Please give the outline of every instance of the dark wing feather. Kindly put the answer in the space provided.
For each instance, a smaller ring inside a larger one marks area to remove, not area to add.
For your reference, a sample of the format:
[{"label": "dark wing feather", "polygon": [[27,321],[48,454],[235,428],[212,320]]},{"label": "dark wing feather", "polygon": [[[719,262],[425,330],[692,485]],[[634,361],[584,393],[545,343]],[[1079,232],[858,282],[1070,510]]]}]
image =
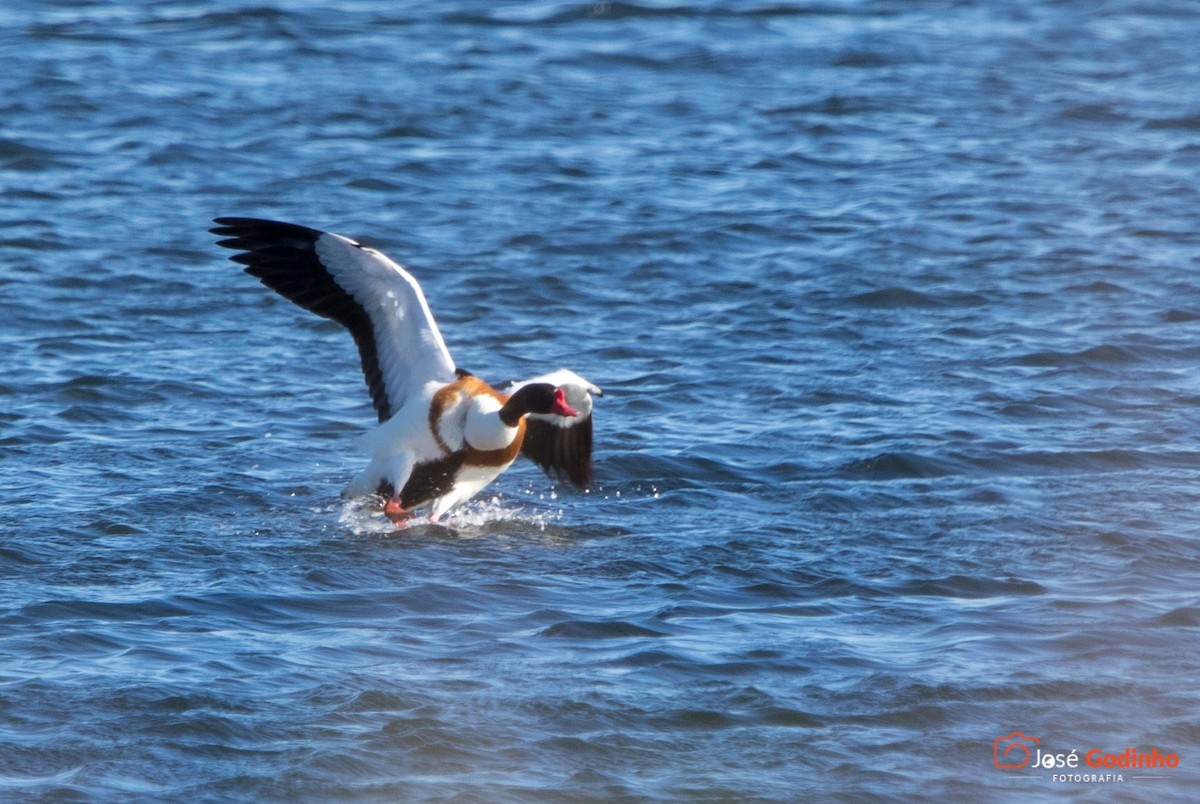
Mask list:
[{"label": "dark wing feather", "polygon": [[305,309],[342,324],[350,332],[358,348],[365,380],[380,421],[388,420],[403,404],[415,387],[431,379],[452,380],[454,367],[419,287],[411,275],[383,255],[340,236],[293,224],[249,218],[221,217],[211,232],[224,238],[217,244],[240,252],[231,257],[265,285]]},{"label": "dark wing feather", "polygon": [[531,416],[526,417],[526,429],[520,452],[541,467],[547,474],[555,476],[560,480],[568,479],[579,488],[588,488],[593,481],[592,458],[592,447],[593,431],[592,417],[589,415],[573,422],[568,426],[561,426],[548,419]]}]

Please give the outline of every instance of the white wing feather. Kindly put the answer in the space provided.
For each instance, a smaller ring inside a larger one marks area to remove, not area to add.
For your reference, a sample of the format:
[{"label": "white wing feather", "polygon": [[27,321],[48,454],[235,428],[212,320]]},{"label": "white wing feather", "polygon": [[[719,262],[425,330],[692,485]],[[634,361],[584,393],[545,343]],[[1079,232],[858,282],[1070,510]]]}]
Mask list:
[{"label": "white wing feather", "polygon": [[314,245],[317,255],[335,281],[361,305],[371,321],[380,369],[391,410],[396,413],[430,381],[451,382],[455,377],[455,366],[417,281],[404,268],[376,250],[363,247],[348,238],[332,233],[323,233]]}]

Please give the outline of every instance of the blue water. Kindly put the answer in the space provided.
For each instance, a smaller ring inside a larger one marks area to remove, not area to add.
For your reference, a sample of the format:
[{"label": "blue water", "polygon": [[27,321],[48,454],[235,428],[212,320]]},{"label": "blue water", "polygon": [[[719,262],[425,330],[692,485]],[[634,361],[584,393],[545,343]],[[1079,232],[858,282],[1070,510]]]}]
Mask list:
[{"label": "blue water", "polygon": [[[1187,0],[700,2],[327,2],[14,2],[0,11],[0,799],[107,801],[403,801],[1192,800],[1200,774],[1200,179],[1200,6]],[[374,419],[348,335],[271,294],[237,269],[205,231],[214,215],[273,217],[338,231],[384,249],[419,276],[458,364],[496,383],[567,365],[606,389],[597,411],[597,487],[583,495],[519,465],[447,523],[400,530],[338,496],[363,463],[352,442]],[[1178,767],[1124,770],[1120,780],[1056,779],[1058,768],[997,769],[994,740],[1018,731],[1047,753],[1169,752]]]}]

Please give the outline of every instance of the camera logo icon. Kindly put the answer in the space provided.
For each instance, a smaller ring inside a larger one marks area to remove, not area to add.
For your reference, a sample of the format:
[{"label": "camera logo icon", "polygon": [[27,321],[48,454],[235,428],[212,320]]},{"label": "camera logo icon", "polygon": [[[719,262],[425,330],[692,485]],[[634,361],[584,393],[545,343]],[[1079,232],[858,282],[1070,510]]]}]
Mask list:
[{"label": "camera logo icon", "polygon": [[1014,731],[1006,736],[994,739],[994,763],[997,768],[1004,769],[1017,769],[1022,768],[1029,764],[1032,755],[1031,750],[1032,746],[1040,745],[1040,739],[1025,735],[1020,732]]}]

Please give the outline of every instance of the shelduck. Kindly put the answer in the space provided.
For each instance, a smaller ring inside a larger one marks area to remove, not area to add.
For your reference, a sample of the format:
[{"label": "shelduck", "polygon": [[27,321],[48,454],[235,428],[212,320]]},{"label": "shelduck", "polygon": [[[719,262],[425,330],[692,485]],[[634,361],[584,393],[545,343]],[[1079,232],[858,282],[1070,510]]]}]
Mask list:
[{"label": "shelduck", "polygon": [[219,217],[210,231],[221,238],[219,245],[237,251],[231,258],[268,287],[301,307],[345,326],[357,345],[368,389],[380,424],[360,438],[360,446],[371,457],[368,466],[346,489],[348,496],[380,495],[385,515],[400,524],[418,509],[428,509],[429,520],[436,522],[453,507],[474,497],[523,454],[549,473],[585,489],[592,481],[593,397],[603,394],[596,386],[566,368],[514,384],[500,392],[467,371],[456,368],[417,280],[406,270],[380,252],[342,236],[294,224],[252,218]]}]

